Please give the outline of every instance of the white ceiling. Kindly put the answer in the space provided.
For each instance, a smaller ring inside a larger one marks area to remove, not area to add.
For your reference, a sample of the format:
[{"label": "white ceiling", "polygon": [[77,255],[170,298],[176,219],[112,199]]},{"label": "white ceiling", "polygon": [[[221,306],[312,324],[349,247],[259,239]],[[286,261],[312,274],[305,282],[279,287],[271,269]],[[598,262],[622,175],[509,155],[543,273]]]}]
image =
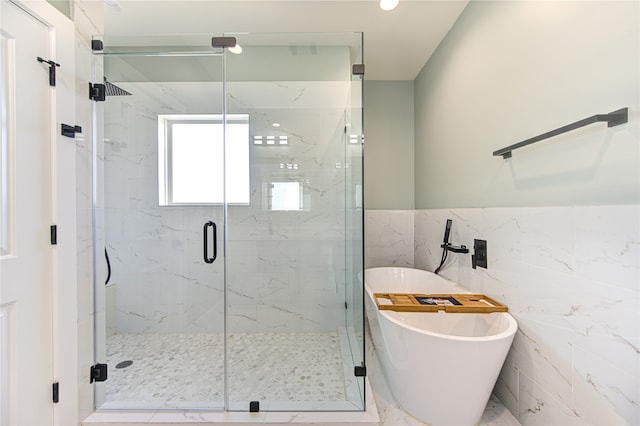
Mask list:
[{"label": "white ceiling", "polygon": [[282,0],[278,1],[262,0],[105,0],[105,36],[121,36],[151,34],[217,33],[224,32],[364,32],[364,60],[367,80],[413,80],[470,0],[400,0],[399,6],[393,11],[385,12],[380,9],[377,0]]}]

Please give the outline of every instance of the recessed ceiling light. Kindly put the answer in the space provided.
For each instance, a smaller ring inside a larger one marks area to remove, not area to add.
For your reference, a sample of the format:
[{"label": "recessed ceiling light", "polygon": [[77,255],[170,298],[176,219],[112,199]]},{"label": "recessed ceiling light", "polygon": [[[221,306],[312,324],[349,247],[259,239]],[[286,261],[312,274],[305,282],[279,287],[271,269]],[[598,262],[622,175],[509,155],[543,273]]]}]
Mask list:
[{"label": "recessed ceiling light", "polygon": [[237,44],[233,47],[228,48],[229,52],[233,53],[234,54],[238,54],[242,53],[242,47],[238,44]]},{"label": "recessed ceiling light", "polygon": [[388,11],[392,10],[398,6],[399,0],[380,0],[380,8],[383,10]]},{"label": "recessed ceiling light", "polygon": [[272,128],[273,127],[277,128],[280,127],[280,123],[275,122],[275,123],[272,124]]}]

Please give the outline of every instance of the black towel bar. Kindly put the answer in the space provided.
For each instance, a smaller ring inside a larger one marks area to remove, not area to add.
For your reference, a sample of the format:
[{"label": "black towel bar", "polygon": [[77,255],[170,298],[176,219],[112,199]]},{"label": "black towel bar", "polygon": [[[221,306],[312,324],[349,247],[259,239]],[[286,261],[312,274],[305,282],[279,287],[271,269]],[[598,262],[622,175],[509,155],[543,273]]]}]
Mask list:
[{"label": "black towel bar", "polygon": [[608,122],[608,127],[612,127],[629,122],[628,121],[628,108],[624,108],[605,114],[598,114],[545,133],[523,141],[501,149],[494,151],[492,156],[502,156],[504,159],[511,158],[513,150],[526,146],[545,139],[549,138],[598,122]]}]

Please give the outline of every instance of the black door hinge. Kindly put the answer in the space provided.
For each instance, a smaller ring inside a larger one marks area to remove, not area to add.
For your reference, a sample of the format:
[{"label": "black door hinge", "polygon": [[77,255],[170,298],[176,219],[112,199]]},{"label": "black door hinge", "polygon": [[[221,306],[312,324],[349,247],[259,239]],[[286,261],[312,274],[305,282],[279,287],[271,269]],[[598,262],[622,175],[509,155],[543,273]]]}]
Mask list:
[{"label": "black door hinge", "polygon": [[57,225],[51,225],[50,228],[50,239],[51,245],[57,245]]},{"label": "black door hinge", "polygon": [[361,366],[354,366],[354,376],[359,377],[365,377],[366,375],[366,367],[363,362]]},{"label": "black door hinge", "polygon": [[97,83],[95,84],[89,83],[89,97],[91,100],[98,101],[105,101],[106,97],[106,93],[105,86],[106,85]]},{"label": "black door hinge", "polygon": [[46,60],[40,57],[37,57],[38,62],[45,63],[49,65],[49,85],[55,87],[56,85],[56,67],[60,67],[60,64],[50,60]]},{"label": "black door hinge", "polygon": [[62,123],[61,124],[61,134],[66,137],[75,138],[76,133],[82,133],[82,127],[77,125],[73,126]]},{"label": "black door hinge", "polygon": [[52,399],[53,403],[58,403],[59,401],[59,382],[54,382],[52,388]]},{"label": "black door hinge", "polygon": [[90,383],[97,382],[103,382],[107,380],[107,364],[100,364],[98,363],[91,367],[90,374]]},{"label": "black door hinge", "polygon": [[364,75],[365,73],[365,65],[363,64],[354,64],[352,67],[352,75]]},{"label": "black door hinge", "polygon": [[217,48],[231,48],[236,46],[237,44],[237,39],[234,37],[212,37],[211,39],[211,43],[212,47]]},{"label": "black door hinge", "polygon": [[250,401],[250,405],[249,410],[251,412],[259,412],[260,410],[260,405],[259,401]]},{"label": "black door hinge", "polygon": [[102,41],[100,40],[95,39],[91,41],[91,47],[92,51],[99,51],[103,50],[104,46]]}]

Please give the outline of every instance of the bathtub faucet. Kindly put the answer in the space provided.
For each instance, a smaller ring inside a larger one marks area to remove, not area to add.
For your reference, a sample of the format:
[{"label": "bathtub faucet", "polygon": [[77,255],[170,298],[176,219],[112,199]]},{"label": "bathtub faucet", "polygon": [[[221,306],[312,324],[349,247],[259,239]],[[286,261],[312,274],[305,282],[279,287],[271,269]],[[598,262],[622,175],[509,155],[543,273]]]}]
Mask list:
[{"label": "bathtub faucet", "polygon": [[448,251],[449,251],[457,253],[469,253],[469,250],[465,245],[455,246],[449,243],[443,244],[445,243],[441,244],[441,247]]},{"label": "bathtub faucet", "polygon": [[443,250],[441,261],[439,265],[434,272],[437,275],[445,262],[449,251],[457,253],[469,253],[469,249],[464,245],[456,246],[452,245],[449,241],[451,227],[452,225],[452,219],[447,219],[443,241],[443,242],[440,246]]}]

